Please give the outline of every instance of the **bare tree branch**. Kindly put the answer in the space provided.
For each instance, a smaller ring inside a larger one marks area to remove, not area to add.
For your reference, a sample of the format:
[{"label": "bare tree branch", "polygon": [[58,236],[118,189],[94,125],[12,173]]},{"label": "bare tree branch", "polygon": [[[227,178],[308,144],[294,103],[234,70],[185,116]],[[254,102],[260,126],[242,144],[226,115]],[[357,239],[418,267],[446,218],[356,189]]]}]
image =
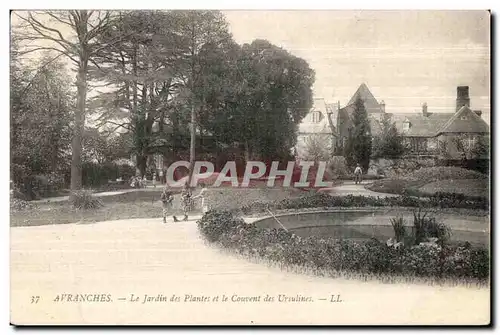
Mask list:
[{"label": "bare tree branch", "polygon": [[66,56],[67,57],[76,64],[78,65],[79,64],[78,60],[77,60],[67,52],[53,47],[38,47],[36,46],[31,49],[26,50],[22,51],[19,51],[18,54],[22,56],[30,53],[43,50],[54,51],[58,52]]}]

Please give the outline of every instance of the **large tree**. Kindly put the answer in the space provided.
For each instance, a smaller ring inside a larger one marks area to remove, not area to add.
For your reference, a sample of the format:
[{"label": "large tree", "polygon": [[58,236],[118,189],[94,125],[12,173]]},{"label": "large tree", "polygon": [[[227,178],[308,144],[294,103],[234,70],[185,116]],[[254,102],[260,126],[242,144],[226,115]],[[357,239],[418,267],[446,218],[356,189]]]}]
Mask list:
[{"label": "large tree", "polygon": [[68,88],[70,81],[64,69],[64,64],[56,61],[50,62],[44,57],[40,61],[41,65],[36,65],[34,69],[18,63],[14,55],[11,59],[11,106],[10,115],[11,125],[10,129],[11,151],[11,177],[18,186],[28,187],[31,182],[30,177],[36,175],[56,175],[62,179],[65,168],[69,166],[69,153],[71,138],[70,126],[72,97]]},{"label": "large tree", "polygon": [[[128,34],[116,47],[103,50],[99,55],[99,65],[93,72],[96,78],[107,83],[109,91],[99,95],[94,103],[101,109],[103,122],[116,125],[115,129],[122,128],[134,135],[134,147],[139,173],[144,174],[148,156],[166,146],[178,149],[183,146],[184,129],[189,125],[190,135],[190,162],[194,165],[197,119],[203,111],[204,101],[204,91],[208,82],[202,75],[207,63],[204,59],[212,50],[220,48],[223,44],[232,42],[225,20],[221,13],[213,11],[143,11],[120,13],[113,23],[113,27],[102,40],[115,40],[119,35]],[[152,131],[155,124],[159,126],[158,132]]]},{"label": "large tree", "polygon": [[349,131],[349,135],[347,141],[344,151],[344,156],[346,159],[347,163],[351,168],[358,164],[360,164],[364,171],[368,170],[372,149],[372,138],[370,126],[366,109],[363,100],[358,97],[354,105],[354,110],[352,114],[352,126]]},{"label": "large tree", "polygon": [[373,145],[373,158],[387,158],[392,159],[399,158],[405,153],[406,149],[405,144],[404,146],[403,138],[396,128],[395,122],[392,122],[389,117],[383,117],[381,121],[382,131],[380,135],[374,138]]},{"label": "large tree", "polygon": [[290,54],[286,51],[263,40],[256,40],[250,44],[246,44],[241,47],[226,48],[225,56],[216,58],[224,64],[216,67],[213,63],[209,68],[214,82],[221,83],[207,85],[212,88],[205,99],[208,111],[212,118],[208,118],[207,127],[220,136],[219,140],[228,143],[240,143],[245,149],[246,159],[274,159],[286,157],[296,142],[297,126],[312,106],[312,86],[314,82],[314,73],[305,61]]},{"label": "large tree", "polygon": [[232,42],[232,37],[228,29],[228,24],[223,14],[217,11],[206,11],[192,10],[190,11],[177,11],[171,12],[174,18],[176,32],[180,39],[181,54],[180,61],[175,63],[175,74],[181,81],[190,94],[189,104],[190,106],[190,162],[188,183],[191,182],[195,160],[195,153],[197,122],[197,115],[205,103],[205,97],[203,93],[206,88],[203,73],[206,68],[204,60],[204,49],[216,49]]},{"label": "large tree", "polygon": [[73,191],[81,188],[82,184],[81,158],[82,152],[82,136],[85,123],[87,97],[88,91],[88,70],[89,62],[93,62],[93,58],[101,49],[108,48],[121,39],[121,35],[117,40],[104,44],[98,42],[99,36],[108,29],[111,21],[112,13],[108,11],[77,10],[69,11],[44,11],[40,12],[34,11],[16,13],[16,17],[21,23],[16,30],[17,37],[23,44],[23,49],[20,53],[24,55],[43,50],[50,51],[56,54],[56,57],[64,57],[71,62],[76,73],[76,107],[74,111],[72,140],[71,187]]}]

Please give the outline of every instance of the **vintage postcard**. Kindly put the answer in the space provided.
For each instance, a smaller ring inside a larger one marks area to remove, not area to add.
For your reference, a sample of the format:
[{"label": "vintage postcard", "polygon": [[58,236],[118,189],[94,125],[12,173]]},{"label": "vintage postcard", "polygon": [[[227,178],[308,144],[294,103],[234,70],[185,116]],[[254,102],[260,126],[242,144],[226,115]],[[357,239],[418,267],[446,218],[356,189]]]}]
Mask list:
[{"label": "vintage postcard", "polygon": [[464,11],[312,11],[90,10],[24,10],[11,12],[10,81],[10,318],[13,325],[487,325],[491,323],[490,184],[490,11]]}]

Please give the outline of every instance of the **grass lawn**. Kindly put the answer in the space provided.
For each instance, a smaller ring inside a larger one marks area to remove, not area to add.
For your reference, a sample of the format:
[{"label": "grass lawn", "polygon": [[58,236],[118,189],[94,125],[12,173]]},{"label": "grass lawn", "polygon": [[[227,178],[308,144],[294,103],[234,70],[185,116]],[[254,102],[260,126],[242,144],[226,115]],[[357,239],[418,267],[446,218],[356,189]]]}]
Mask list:
[{"label": "grass lawn", "polygon": [[445,180],[432,182],[425,185],[419,188],[420,191],[424,193],[431,194],[441,191],[442,192],[459,193],[471,196],[488,196],[489,188],[489,184],[488,180],[480,179],[465,179],[463,180],[457,180],[453,181]]},{"label": "grass lawn", "polygon": [[[162,207],[160,197],[162,188],[158,187],[157,189],[144,189],[134,192],[102,197],[98,199],[105,205],[99,209],[79,210],[72,209],[68,201],[53,203],[43,203],[37,204],[36,208],[17,211],[11,211],[10,220],[10,226],[14,227],[23,226],[35,226],[53,224],[60,224],[80,222],[95,222],[113,220],[140,218],[160,218],[162,214]],[[245,189],[225,188],[217,188],[209,189],[205,197],[208,204],[214,207],[226,209],[238,208],[245,204],[257,201],[273,201],[301,195],[305,192],[291,188],[275,188],[258,187]],[[174,208],[172,214],[181,214],[180,195],[176,193],[173,204]],[[198,201],[194,213],[200,213],[201,206]],[[195,191],[195,195],[200,191]]]},{"label": "grass lawn", "polygon": [[407,177],[398,179],[387,179],[376,181],[364,187],[372,191],[393,194],[402,194],[406,193],[410,195],[421,196],[430,196],[437,192],[461,193],[467,196],[480,196],[489,197],[489,180],[486,176],[474,171],[453,167],[435,167],[431,168],[422,168],[408,175]]},{"label": "grass lawn", "polygon": [[15,211],[11,211],[10,219],[12,227],[23,226],[33,226],[53,224],[60,224],[80,222],[93,222],[134,218],[144,218],[161,217],[161,203],[159,202],[160,190],[145,190],[138,192],[133,192],[105,197],[99,198],[104,205],[103,208],[87,210],[76,210],[72,208],[67,201],[52,203],[46,203],[38,204],[37,208],[27,210]]}]

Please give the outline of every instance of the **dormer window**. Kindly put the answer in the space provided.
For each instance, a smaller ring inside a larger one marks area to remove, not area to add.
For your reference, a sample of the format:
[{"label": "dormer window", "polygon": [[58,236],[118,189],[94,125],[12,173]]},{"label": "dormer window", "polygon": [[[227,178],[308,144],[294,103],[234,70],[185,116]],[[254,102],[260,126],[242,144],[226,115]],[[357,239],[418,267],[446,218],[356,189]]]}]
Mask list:
[{"label": "dormer window", "polygon": [[315,112],[312,112],[312,122],[315,123],[319,123],[321,120],[321,116],[322,116],[321,112],[317,111],[313,111]]},{"label": "dormer window", "polygon": [[408,131],[410,128],[410,122],[407,120],[403,122],[403,131]]}]

